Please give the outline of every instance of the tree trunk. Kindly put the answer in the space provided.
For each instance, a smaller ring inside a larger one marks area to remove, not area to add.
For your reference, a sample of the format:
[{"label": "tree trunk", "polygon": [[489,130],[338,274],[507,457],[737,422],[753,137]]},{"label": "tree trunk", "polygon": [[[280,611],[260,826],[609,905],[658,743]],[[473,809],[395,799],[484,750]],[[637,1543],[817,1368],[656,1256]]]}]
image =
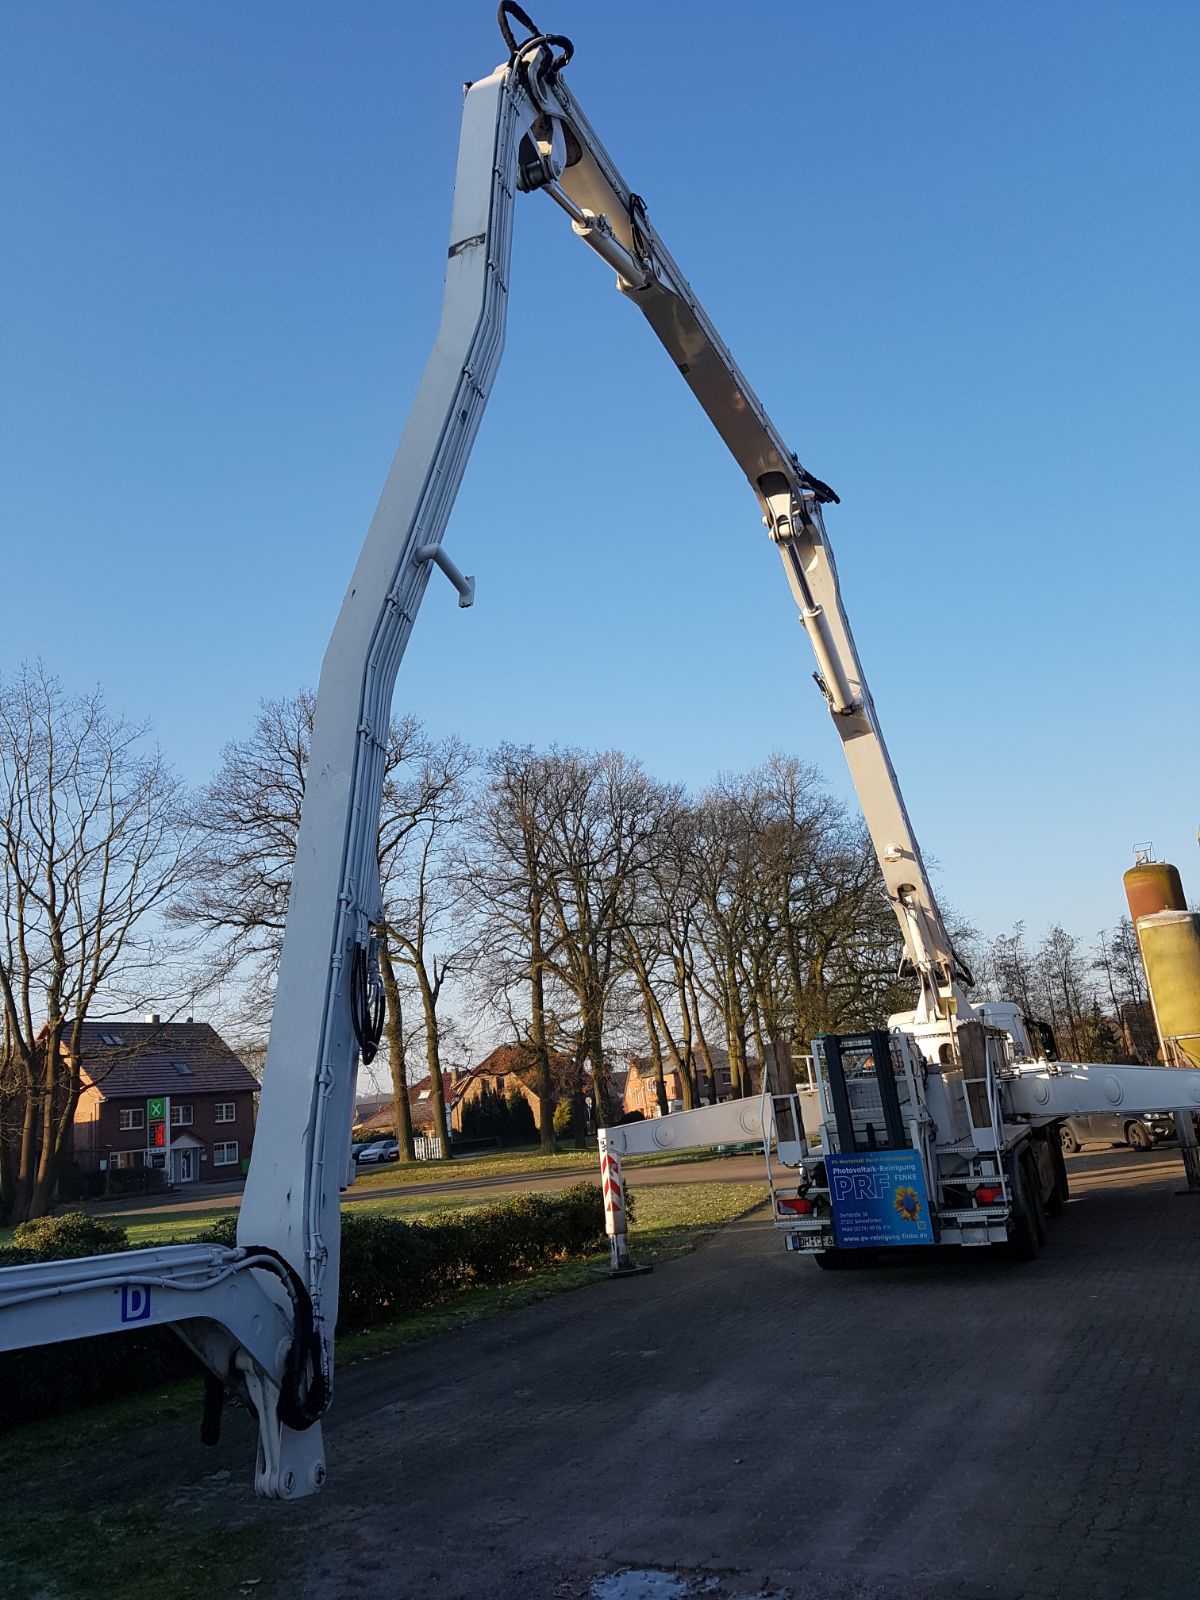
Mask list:
[{"label": "tree trunk", "polygon": [[[765,1081],[766,1071],[766,1049],[759,1008],[758,1004],[752,1001],[750,1016],[751,1027],[760,1067],[760,1077]],[[751,1075],[746,1072],[745,1093],[753,1095],[756,1091]],[[761,1089],[761,1081],[757,1088]]]},{"label": "tree trunk", "polygon": [[418,965],[415,969],[419,982],[423,1005],[426,1029],[426,1049],[430,1080],[430,1103],[433,1114],[433,1136],[440,1140],[442,1159],[450,1156],[450,1143],[440,1064],[440,1037],[436,1009],[436,1000],[423,968]]},{"label": "tree trunk", "polygon": [[681,962],[676,962],[676,981],[677,995],[680,1012],[681,1037],[680,1062],[681,1098],[683,1098],[685,1109],[690,1109],[696,1104],[696,1085],[693,1055],[693,1030],[691,1014],[686,993],[685,972]]},{"label": "tree trunk", "polygon": [[379,960],[387,1010],[386,1025],[396,1138],[400,1143],[404,1159],[411,1162],[416,1159],[411,1112],[408,1093],[406,1051],[403,1033],[402,1002],[385,930],[379,949]]},{"label": "tree trunk", "polygon": [[52,1080],[48,1081],[50,1069],[45,1066],[41,1091],[39,1153],[28,1213],[30,1219],[48,1215],[52,1208],[57,1168],[57,1151],[54,1133],[54,1086]]},{"label": "tree trunk", "polygon": [[602,1038],[598,1028],[589,1029],[588,1044],[588,1058],[591,1062],[596,1121],[597,1129],[610,1126],[612,1120],[607,1077],[607,1065],[603,1057]]},{"label": "tree trunk", "polygon": [[61,1124],[56,1116],[55,1099],[63,1069],[60,1048],[62,1024],[52,1015],[39,1046],[41,1053],[39,1102],[38,1160],[27,1211],[29,1219],[47,1215],[52,1211],[62,1137]]},{"label": "tree trunk", "polygon": [[16,1098],[5,1089],[0,1091],[0,1224],[6,1222],[11,1211],[15,1193],[14,1188],[9,1139],[9,1117]]},{"label": "tree trunk", "polygon": [[541,939],[541,918],[540,905],[535,898],[531,906],[530,926],[531,942],[531,1019],[530,1038],[537,1075],[539,1142],[542,1153],[553,1154],[556,1149],[553,1121],[553,1100],[549,1054],[546,1036],[544,992],[544,955]]},{"label": "tree trunk", "polygon": [[37,1146],[37,1110],[32,1073],[26,1065],[22,1123],[10,1219],[14,1223],[29,1219]]},{"label": "tree trunk", "polygon": [[660,1117],[668,1114],[668,1099],[665,1083],[662,1051],[655,1022],[649,989],[643,987],[643,1010],[654,1071],[656,1096]]},{"label": "tree trunk", "polygon": [[726,1027],[732,1099],[741,1098],[745,1094],[744,1077],[745,1047],[745,1020],[741,1005],[736,975],[731,966],[726,967]]},{"label": "tree trunk", "polygon": [[581,1038],[576,1045],[574,1055],[572,1085],[572,1133],[576,1151],[587,1150],[587,1135],[583,1088],[583,1069],[586,1056],[586,1046]]},{"label": "tree trunk", "polygon": [[[716,1076],[711,1054],[703,1026],[694,982],[689,974],[687,982],[690,999],[691,1014],[697,1042],[697,1050],[702,1068],[707,1072],[709,1085],[709,1104],[716,1104]],[[697,1082],[696,1089],[697,1102],[700,1098]]]}]

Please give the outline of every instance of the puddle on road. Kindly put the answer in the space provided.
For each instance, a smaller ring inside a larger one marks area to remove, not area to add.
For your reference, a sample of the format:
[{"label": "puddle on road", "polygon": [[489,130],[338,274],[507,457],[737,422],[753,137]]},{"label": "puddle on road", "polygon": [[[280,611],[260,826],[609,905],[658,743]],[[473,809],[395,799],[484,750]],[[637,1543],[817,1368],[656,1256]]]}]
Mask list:
[{"label": "puddle on road", "polygon": [[590,1591],[593,1600],[695,1600],[699,1597],[714,1594],[720,1587],[720,1580],[715,1578],[699,1579],[686,1577],[674,1572],[650,1570],[623,1570],[594,1581]]},{"label": "puddle on road", "polygon": [[674,1573],[665,1572],[627,1570],[596,1580],[591,1587],[592,1600],[686,1600],[697,1592],[689,1581]]}]

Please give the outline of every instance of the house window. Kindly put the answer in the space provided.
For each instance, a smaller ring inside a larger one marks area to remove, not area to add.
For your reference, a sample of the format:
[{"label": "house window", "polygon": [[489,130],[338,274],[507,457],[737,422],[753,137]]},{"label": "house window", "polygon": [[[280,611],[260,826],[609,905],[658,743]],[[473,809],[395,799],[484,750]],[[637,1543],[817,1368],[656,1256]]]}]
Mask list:
[{"label": "house window", "polygon": [[170,1120],[173,1127],[180,1126],[190,1126],[193,1121],[193,1107],[189,1104],[173,1104],[171,1106]]},{"label": "house window", "polygon": [[215,1123],[233,1123],[236,1119],[236,1105],[232,1102],[217,1103],[215,1107]]},{"label": "house window", "polygon": [[192,1075],[192,1069],[188,1064],[181,1062],[175,1062],[173,1065],[175,1071],[181,1076],[188,1076]]},{"label": "house window", "polygon": [[109,1170],[131,1169],[142,1164],[143,1153],[139,1151],[129,1151],[123,1152],[111,1151],[108,1156],[108,1164]]},{"label": "house window", "polygon": [[145,1126],[145,1114],[143,1108],[131,1108],[119,1110],[119,1131],[129,1131],[141,1129]]},{"label": "house window", "polygon": [[213,1147],[213,1165],[235,1165],[238,1160],[238,1145],[236,1141],[216,1142]]}]

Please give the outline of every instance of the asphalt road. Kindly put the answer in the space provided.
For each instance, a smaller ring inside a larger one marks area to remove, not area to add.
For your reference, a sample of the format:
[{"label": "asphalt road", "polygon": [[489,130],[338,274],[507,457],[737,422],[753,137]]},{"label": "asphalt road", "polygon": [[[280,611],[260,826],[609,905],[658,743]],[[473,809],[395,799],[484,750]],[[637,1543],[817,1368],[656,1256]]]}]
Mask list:
[{"label": "asphalt road", "polygon": [[[247,1481],[254,1450],[246,1419],[236,1417],[215,1454],[173,1430],[113,1440],[102,1469],[108,1494],[131,1493],[150,1476],[178,1486],[177,1506],[201,1517],[268,1522],[289,1530],[296,1571],[280,1592],[314,1600],[580,1600],[622,1567],[676,1572],[641,1594],[790,1595],[796,1600],[1172,1600],[1200,1594],[1197,1343],[1200,1332],[1200,1199],[1176,1196],[1181,1170],[1176,1152],[1112,1152],[1068,1161],[1076,1193],[1037,1263],[1017,1266],[985,1251],[834,1275],[787,1254],[761,1216],[732,1225],[704,1248],[638,1279],[599,1283],[347,1372],[326,1425],[330,1481],[319,1498],[283,1507],[249,1503]],[[81,1492],[64,1471],[60,1484],[22,1483],[44,1508]]]}]

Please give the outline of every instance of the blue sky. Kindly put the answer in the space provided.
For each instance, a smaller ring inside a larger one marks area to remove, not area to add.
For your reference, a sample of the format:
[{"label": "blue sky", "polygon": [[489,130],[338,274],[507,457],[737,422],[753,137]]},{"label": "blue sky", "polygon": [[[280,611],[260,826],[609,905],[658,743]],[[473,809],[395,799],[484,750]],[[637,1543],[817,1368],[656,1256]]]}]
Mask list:
[{"label": "blue sky", "polygon": [[[1151,838],[1200,897],[1196,643],[1196,83],[1200,13],[1193,4],[679,4],[538,0],[537,20],[575,38],[571,85],[800,459],[843,495],[828,521],[852,621],[919,836],[956,908],[985,930],[1060,920],[1086,937],[1118,917],[1131,844]],[[0,671],[40,653],[71,686],[103,683],[115,708],[150,719],[165,750],[191,781],[202,781],[263,699],[310,685],[437,324],[463,79],[483,76],[503,53],[489,0],[422,8],[383,4],[25,3],[0,18],[0,138],[6,241],[1,253],[0,504],[6,556]],[[548,201],[521,200],[506,358],[446,544],[480,589],[468,614],[441,581],[430,586],[396,702],[482,746],[506,739],[623,746],[658,774],[696,784],[785,748],[821,766],[839,793],[851,793],[783,576],[745,484],[647,329]]]}]

